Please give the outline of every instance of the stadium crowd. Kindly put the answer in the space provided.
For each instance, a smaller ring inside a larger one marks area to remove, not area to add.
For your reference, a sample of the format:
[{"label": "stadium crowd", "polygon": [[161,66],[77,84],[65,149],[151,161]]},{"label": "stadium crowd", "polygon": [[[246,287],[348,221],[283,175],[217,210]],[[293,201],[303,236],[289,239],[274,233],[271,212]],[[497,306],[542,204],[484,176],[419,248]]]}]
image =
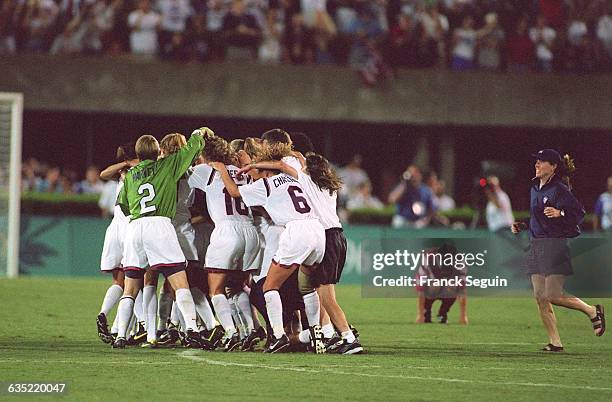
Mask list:
[{"label": "stadium crowd", "polygon": [[332,63],[351,66],[361,71],[368,83],[390,73],[397,67],[445,67],[457,70],[479,69],[517,71],[568,71],[585,72],[608,71],[612,68],[612,3],[604,0],[249,0],[2,0],[0,11],[0,54],[29,52],[59,54],[110,54],[130,53],[143,57],[198,62],[221,60],[256,60],[267,63]]}]

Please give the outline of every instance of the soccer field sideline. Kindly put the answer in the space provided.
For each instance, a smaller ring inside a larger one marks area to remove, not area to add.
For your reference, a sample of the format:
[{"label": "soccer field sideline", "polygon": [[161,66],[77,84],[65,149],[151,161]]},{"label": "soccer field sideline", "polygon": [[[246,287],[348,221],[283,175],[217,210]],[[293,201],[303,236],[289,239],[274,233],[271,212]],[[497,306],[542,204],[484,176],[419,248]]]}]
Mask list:
[{"label": "soccer field sideline", "polygon": [[[136,349],[112,350],[96,338],[95,317],[107,281],[99,279],[23,278],[17,280],[0,280],[1,293],[6,325],[0,329],[0,380],[5,381],[69,381],[68,399],[138,400],[199,399],[252,399],[362,399],[509,400],[611,400],[612,394],[609,378],[612,374],[612,345],[608,333],[602,339],[594,336],[585,317],[573,311],[557,311],[561,334],[567,350],[564,354],[552,355],[537,351],[546,341],[534,301],[523,299],[493,299],[475,298],[470,300],[470,326],[457,325],[456,310],[451,313],[449,324],[414,325],[415,299],[362,299],[358,286],[339,286],[338,294],[351,322],[359,328],[367,354],[362,356],[323,356],[292,354],[266,356],[261,353],[224,353],[182,349],[153,351]],[[133,372],[144,373],[142,390],[134,385]],[[114,373],[112,382],[106,381],[109,373]]]}]

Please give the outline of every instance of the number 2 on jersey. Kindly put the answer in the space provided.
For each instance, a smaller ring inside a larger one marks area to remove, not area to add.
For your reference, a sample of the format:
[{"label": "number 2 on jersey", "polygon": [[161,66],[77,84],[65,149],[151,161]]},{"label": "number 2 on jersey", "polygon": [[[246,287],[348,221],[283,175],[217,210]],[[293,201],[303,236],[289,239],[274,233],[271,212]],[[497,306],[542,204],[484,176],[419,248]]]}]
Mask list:
[{"label": "number 2 on jersey", "polygon": [[143,214],[156,211],[156,206],[154,205],[147,206],[146,203],[153,200],[155,196],[155,191],[153,185],[149,183],[143,183],[138,189],[138,195],[142,195],[146,192],[147,195],[143,197],[140,201],[140,209],[141,209],[140,213]]}]

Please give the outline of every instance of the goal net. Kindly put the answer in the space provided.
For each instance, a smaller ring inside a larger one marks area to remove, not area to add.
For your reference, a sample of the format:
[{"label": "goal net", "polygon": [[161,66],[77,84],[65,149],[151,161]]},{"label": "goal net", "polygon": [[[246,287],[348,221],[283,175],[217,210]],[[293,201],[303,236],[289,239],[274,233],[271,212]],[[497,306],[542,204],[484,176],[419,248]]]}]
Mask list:
[{"label": "goal net", "polygon": [[23,95],[18,93],[0,93],[0,242],[1,246],[0,253],[0,276],[16,277],[19,273],[20,208],[21,184],[21,159],[22,129]]}]

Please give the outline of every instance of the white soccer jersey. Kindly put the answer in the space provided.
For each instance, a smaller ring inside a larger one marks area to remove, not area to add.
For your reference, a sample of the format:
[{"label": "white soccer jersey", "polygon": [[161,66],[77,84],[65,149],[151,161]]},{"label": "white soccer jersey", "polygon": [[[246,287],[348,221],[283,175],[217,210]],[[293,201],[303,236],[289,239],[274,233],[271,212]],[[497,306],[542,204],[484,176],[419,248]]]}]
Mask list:
[{"label": "white soccer jersey", "polygon": [[[118,222],[122,224],[126,224],[129,223],[129,217],[125,216],[121,208],[117,203],[114,207],[114,211],[113,220]],[[116,188],[115,200],[117,200],[118,196],[120,192],[123,187],[124,183],[122,179],[120,179]]]},{"label": "white soccer jersey", "polygon": [[193,195],[194,189],[188,184],[188,178],[191,173],[189,170],[187,173],[187,177],[180,179],[178,183],[176,212],[174,218],[172,221],[175,226],[190,222],[191,214],[189,209],[193,203]]},{"label": "white soccer jersey", "polygon": [[282,157],[282,162],[286,163],[287,164],[293,168],[299,171],[302,170],[302,166],[300,161],[296,157],[292,156]]},{"label": "white soccer jersey", "polygon": [[238,188],[244,202],[248,207],[259,206],[264,207],[275,224],[283,226],[292,221],[308,219],[316,219],[316,216],[312,210],[311,202],[298,181],[289,175],[280,172],[280,174],[258,180],[251,184],[245,185]]},{"label": "white soccer jersey", "polygon": [[[211,218],[216,225],[226,221],[236,221],[253,223],[253,219],[251,211],[239,198],[233,199],[226,190],[221,175],[208,165],[201,164],[194,167],[193,173],[189,178],[189,185],[194,188],[199,188],[205,192],[208,211]],[[227,170],[232,178],[238,186],[247,185],[251,180],[250,176],[246,175],[237,176],[238,168],[232,165],[226,165]]]},{"label": "white soccer jersey", "polygon": [[336,211],[337,203],[337,194],[334,192],[331,196],[329,191],[320,189],[314,182],[310,176],[302,171],[298,169],[298,180],[307,195],[312,202],[312,207],[315,214],[325,229],[336,228],[341,228],[342,226]]}]

